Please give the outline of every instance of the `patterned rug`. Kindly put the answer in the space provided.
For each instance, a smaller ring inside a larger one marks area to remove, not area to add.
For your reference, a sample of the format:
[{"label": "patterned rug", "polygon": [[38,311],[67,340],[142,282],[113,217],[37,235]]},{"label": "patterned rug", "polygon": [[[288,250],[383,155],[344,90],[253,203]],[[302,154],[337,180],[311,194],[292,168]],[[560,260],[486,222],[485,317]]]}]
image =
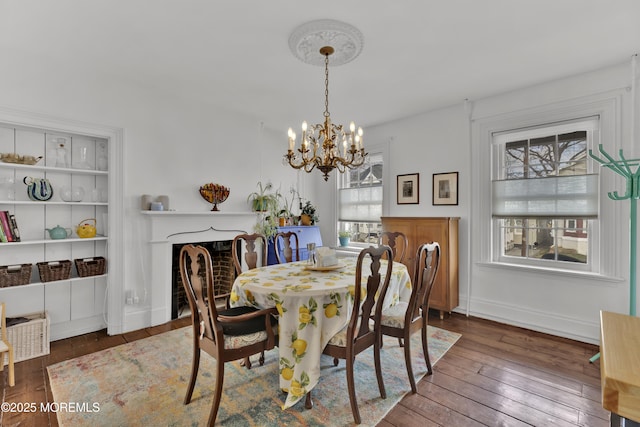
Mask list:
[{"label": "patterned rug", "polygon": [[[49,366],[48,372],[55,403],[72,402],[73,410],[58,410],[57,415],[60,426],[198,426],[206,424],[211,404],[215,379],[215,360],[204,352],[201,357],[200,370],[192,401],[188,406],[182,404],[190,372],[192,350],[191,327],[186,327]],[[280,408],[286,396],[278,390],[278,348],[265,354],[265,363],[262,367],[256,362],[249,371],[236,362],[227,363],[221,403],[215,425],[232,426],[345,426],[354,424],[348,396],[344,360],[335,368],[331,358],[323,355],[321,381],[312,391],[314,406],[311,410],[304,409],[304,400],[283,412]],[[356,393],[364,427],[376,425],[385,415],[410,389],[405,366],[403,349],[399,347],[397,339],[385,337],[381,358],[387,399],[380,398],[375,375],[372,348],[356,356]],[[461,337],[457,334],[430,326],[428,330],[431,362],[435,363]],[[427,373],[418,334],[414,334],[412,339],[413,367],[416,378],[421,378]]]}]

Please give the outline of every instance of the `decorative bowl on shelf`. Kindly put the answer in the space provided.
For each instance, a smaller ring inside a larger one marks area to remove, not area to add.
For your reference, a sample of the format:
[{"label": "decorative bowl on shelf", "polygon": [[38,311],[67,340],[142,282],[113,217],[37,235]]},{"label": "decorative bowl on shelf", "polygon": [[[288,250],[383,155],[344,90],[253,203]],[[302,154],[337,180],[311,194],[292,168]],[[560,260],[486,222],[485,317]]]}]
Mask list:
[{"label": "decorative bowl on shelf", "polygon": [[37,157],[29,155],[19,155],[15,153],[0,153],[0,160],[7,163],[12,163],[30,165],[34,165],[44,157],[41,156]]},{"label": "decorative bowl on shelf", "polygon": [[219,211],[217,205],[224,202],[228,198],[230,191],[230,189],[222,185],[213,183],[208,183],[203,185],[199,188],[199,192],[202,197],[208,202],[213,204],[212,211]]},{"label": "decorative bowl on shelf", "polygon": [[71,187],[63,186],[60,190],[60,197],[63,201],[68,202],[81,202],[84,197],[84,189],[81,187],[77,187],[75,186]]}]

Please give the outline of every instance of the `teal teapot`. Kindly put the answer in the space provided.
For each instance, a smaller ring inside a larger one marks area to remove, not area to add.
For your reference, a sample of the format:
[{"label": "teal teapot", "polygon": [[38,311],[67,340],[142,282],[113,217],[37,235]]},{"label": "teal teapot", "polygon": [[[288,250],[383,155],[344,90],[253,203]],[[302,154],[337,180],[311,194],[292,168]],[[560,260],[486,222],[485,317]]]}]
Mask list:
[{"label": "teal teapot", "polygon": [[46,229],[49,233],[51,239],[64,239],[72,235],[72,230],[69,228],[64,228],[58,225],[57,226],[51,229]]}]

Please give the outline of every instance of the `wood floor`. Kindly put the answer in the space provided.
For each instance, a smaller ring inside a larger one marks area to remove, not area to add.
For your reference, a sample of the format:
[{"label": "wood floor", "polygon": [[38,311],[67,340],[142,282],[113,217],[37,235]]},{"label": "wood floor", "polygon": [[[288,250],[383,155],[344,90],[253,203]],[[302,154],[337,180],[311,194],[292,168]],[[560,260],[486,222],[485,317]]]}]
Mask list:
[{"label": "wood floor", "polygon": [[[608,426],[609,413],[603,410],[600,403],[600,376],[599,363],[589,364],[589,358],[599,350],[595,346],[475,318],[469,318],[455,313],[441,321],[434,313],[430,320],[432,325],[460,333],[462,337],[434,367],[434,374],[419,381],[417,394],[409,394],[380,422],[379,427],[446,426]],[[109,336],[102,331],[51,343],[51,355],[16,363],[16,386],[6,387],[6,368],[2,376],[2,401],[14,403],[36,403],[53,401],[47,377],[46,366],[61,361],[187,325],[190,319],[180,319],[164,325],[116,336]],[[55,413],[0,413],[0,425],[8,427],[21,426],[58,426]]]}]

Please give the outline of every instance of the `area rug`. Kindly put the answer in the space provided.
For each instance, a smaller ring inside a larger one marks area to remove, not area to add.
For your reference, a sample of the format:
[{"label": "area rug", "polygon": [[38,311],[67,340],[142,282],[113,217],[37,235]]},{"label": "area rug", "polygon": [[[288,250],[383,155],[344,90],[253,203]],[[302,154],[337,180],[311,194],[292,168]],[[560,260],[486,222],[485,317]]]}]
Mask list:
[{"label": "area rug", "polygon": [[[200,370],[191,404],[182,405],[190,373],[192,350],[192,328],[186,327],[49,366],[48,370],[54,402],[67,405],[57,410],[58,423],[61,427],[96,426],[201,426],[206,424],[211,405],[215,378],[215,360],[204,352],[201,357]],[[320,382],[312,391],[314,406],[311,410],[304,409],[304,400],[284,411],[280,408],[286,397],[278,388],[278,348],[266,353],[264,367],[255,362],[249,371],[236,362],[226,364],[222,399],[215,425],[228,426],[346,426],[354,424],[348,396],[344,360],[335,368],[332,359],[324,355],[321,361],[322,371]],[[356,392],[363,426],[375,426],[410,389],[404,362],[404,350],[399,347],[397,339],[385,337],[381,358],[387,398],[380,397],[375,374],[372,349],[358,355],[356,359]],[[460,338],[459,334],[430,326],[428,330],[431,362],[435,363]],[[413,334],[412,345],[414,374],[418,380],[426,374],[426,366],[422,354],[419,334]]]}]

